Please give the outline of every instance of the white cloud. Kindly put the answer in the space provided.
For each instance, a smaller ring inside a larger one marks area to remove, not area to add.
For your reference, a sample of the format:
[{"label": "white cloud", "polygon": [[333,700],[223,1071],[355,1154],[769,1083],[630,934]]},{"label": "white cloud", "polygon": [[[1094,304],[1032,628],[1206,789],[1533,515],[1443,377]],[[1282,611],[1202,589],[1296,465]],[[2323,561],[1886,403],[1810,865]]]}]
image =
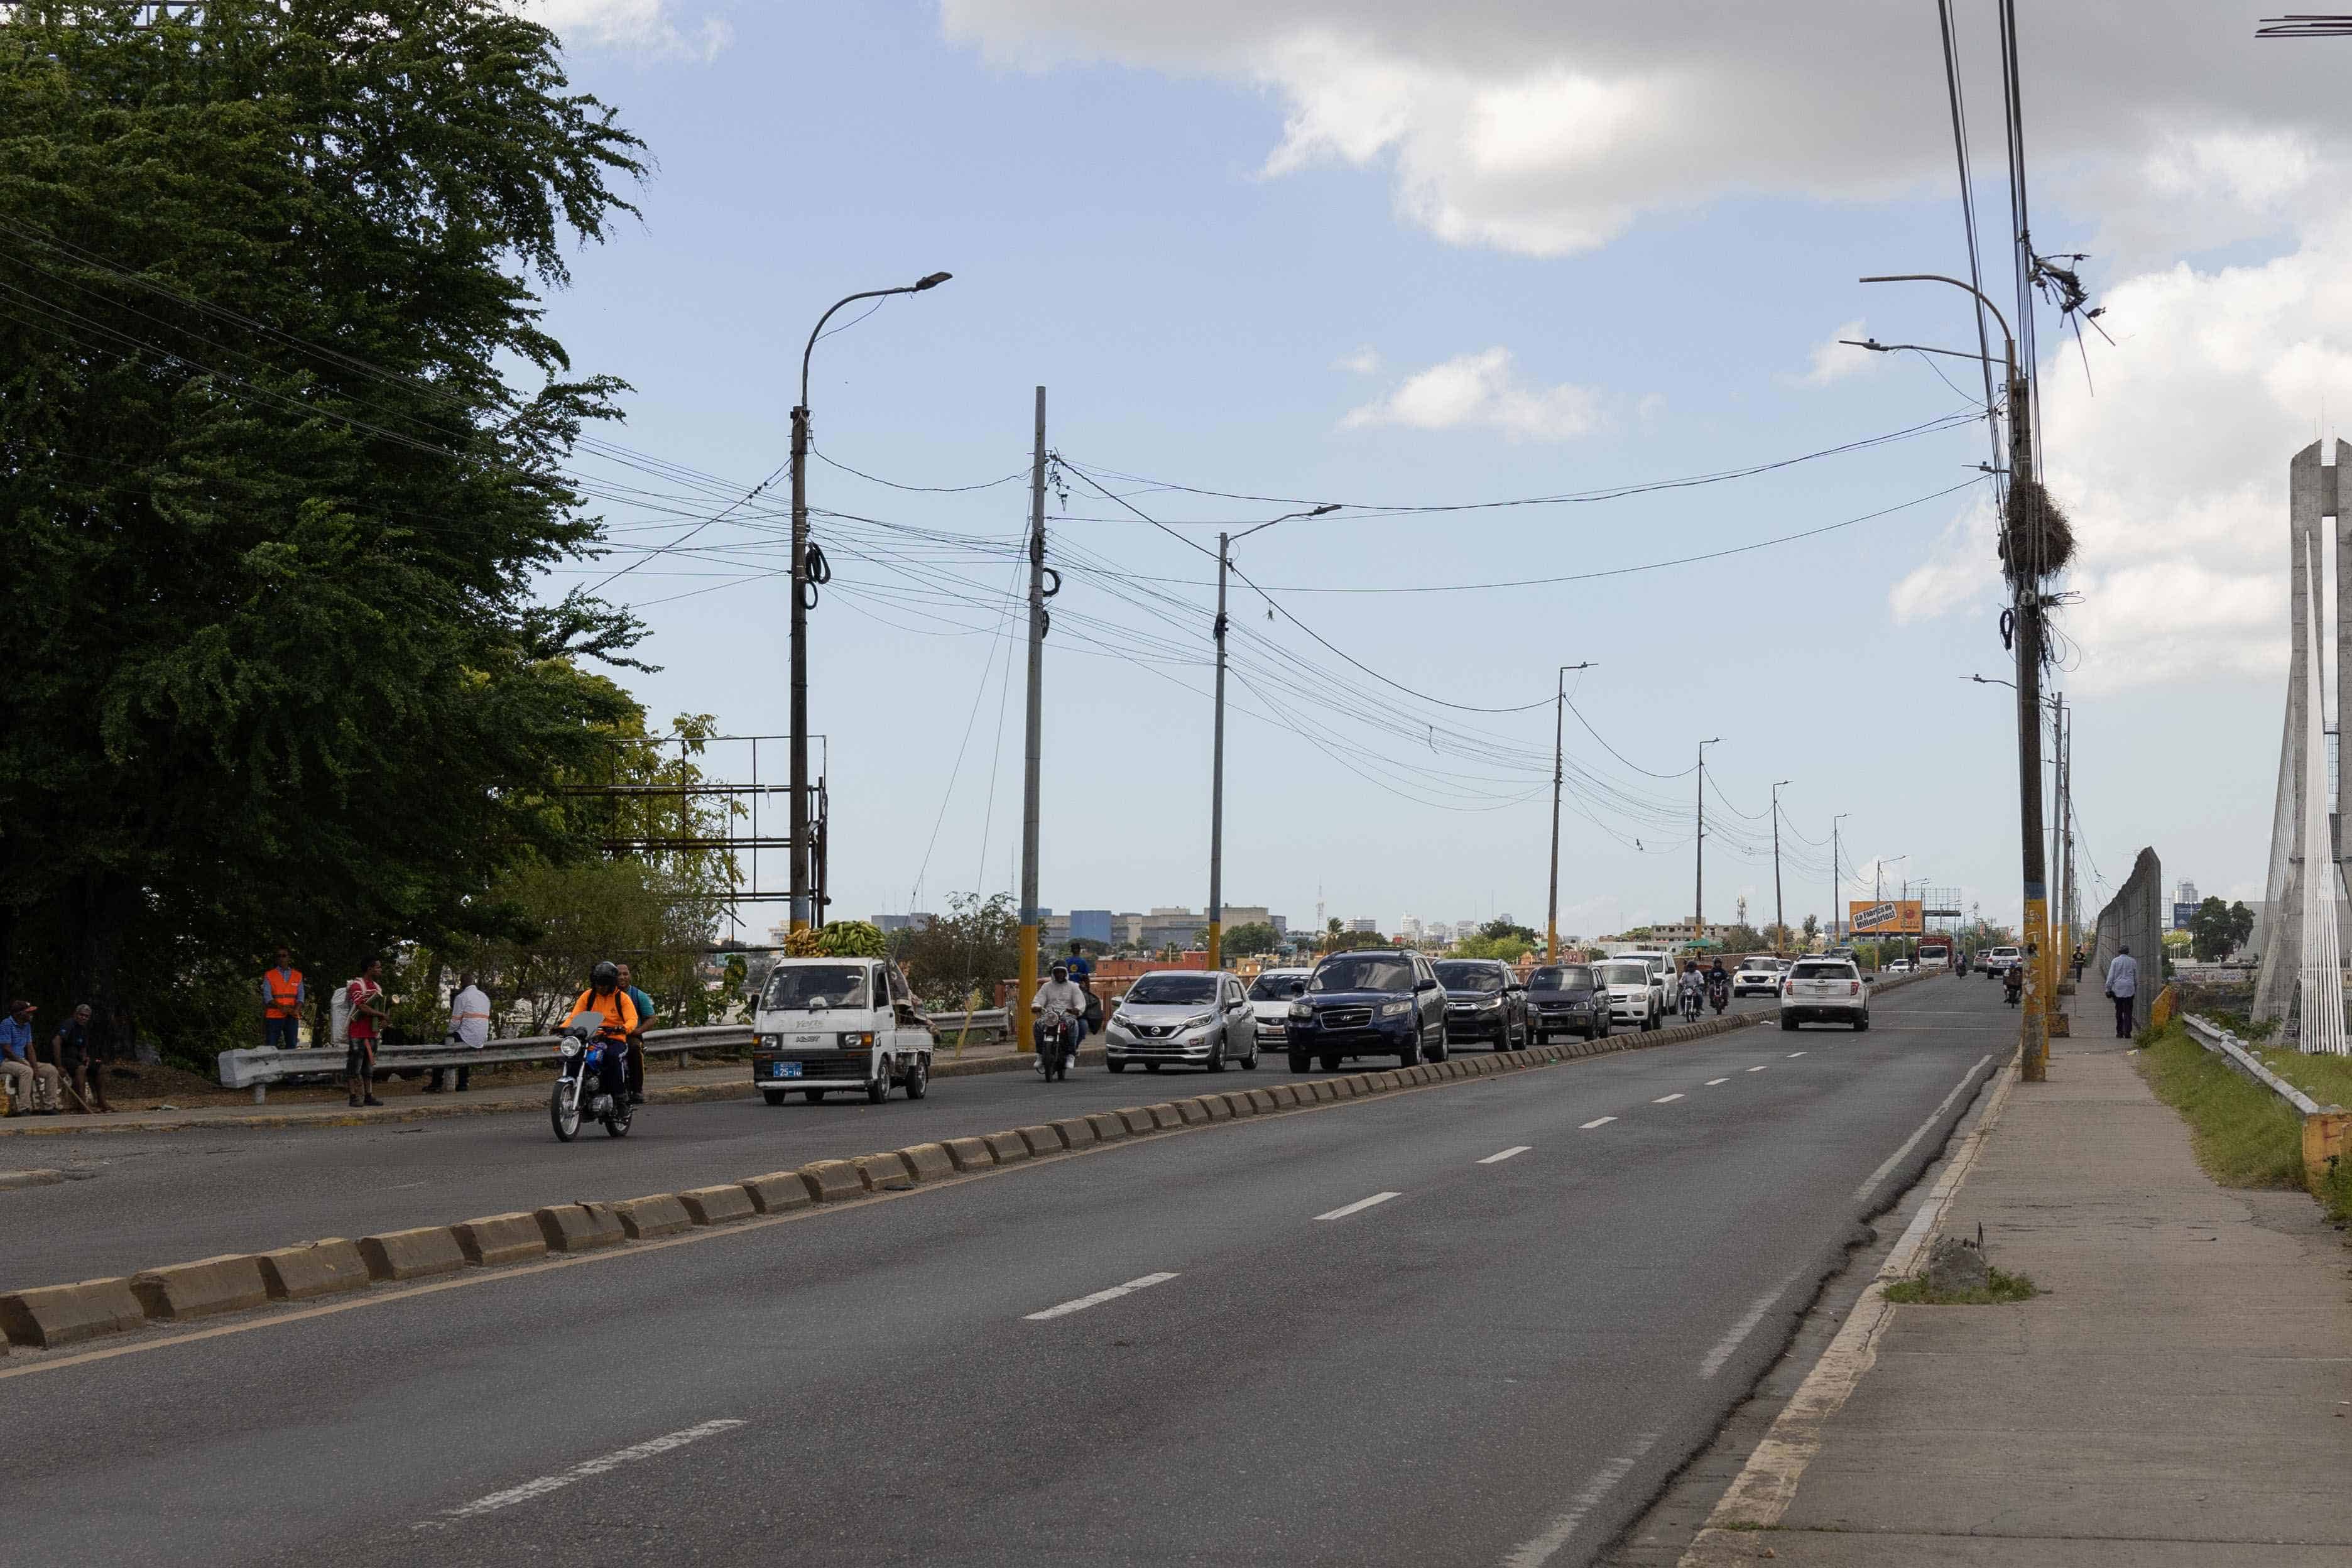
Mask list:
[{"label": "white cloud", "polygon": [[567,44],[638,52],[656,58],[692,58],[709,61],[732,42],[732,28],[724,19],[705,16],[698,23],[682,26],[669,0],[509,0],[517,11],[555,31]]},{"label": "white cloud", "polygon": [[1372,346],[1366,344],[1335,361],[1332,367],[1360,375],[1376,374],[1383,366],[1381,357]]},{"label": "white cloud", "polygon": [[1927,561],[1902,578],[1889,594],[1890,607],[1898,625],[1934,617],[1992,601],[2001,584],[1995,519],[1990,497],[1980,492],[1945,529]]},{"label": "white cloud", "polygon": [[1457,356],[1412,374],[1386,396],[1351,410],[1341,421],[1343,429],[1392,425],[1425,430],[1490,428],[1517,439],[1559,441],[1588,434],[1605,422],[1601,395],[1592,389],[1568,384],[1549,387],[1534,386],[1517,374],[1510,350],[1498,346]]},{"label": "white cloud", "polygon": [[1859,341],[1867,338],[1863,319],[1857,318],[1843,323],[1811,351],[1806,371],[1790,379],[1796,384],[1818,388],[1874,369],[1881,356],[1867,350],[1853,347],[1847,340]]}]

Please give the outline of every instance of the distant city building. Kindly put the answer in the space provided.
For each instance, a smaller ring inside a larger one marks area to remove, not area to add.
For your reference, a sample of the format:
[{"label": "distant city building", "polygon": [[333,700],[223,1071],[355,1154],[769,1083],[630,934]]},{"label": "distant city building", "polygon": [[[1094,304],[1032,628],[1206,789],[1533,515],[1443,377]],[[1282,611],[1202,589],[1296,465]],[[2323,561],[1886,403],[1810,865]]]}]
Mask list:
[{"label": "distant city building", "polygon": [[1351,934],[1372,933],[1377,934],[1379,931],[1379,923],[1376,918],[1350,918],[1345,923],[1345,930]]},{"label": "distant city building", "polygon": [[1089,941],[1108,944],[1112,942],[1113,912],[1107,910],[1082,910],[1070,911],[1068,930],[1069,939]]},{"label": "distant city building", "polygon": [[2197,887],[2193,882],[2184,879],[2178,882],[2173,903],[2172,929],[2187,930],[2196,910],[2201,901]]}]

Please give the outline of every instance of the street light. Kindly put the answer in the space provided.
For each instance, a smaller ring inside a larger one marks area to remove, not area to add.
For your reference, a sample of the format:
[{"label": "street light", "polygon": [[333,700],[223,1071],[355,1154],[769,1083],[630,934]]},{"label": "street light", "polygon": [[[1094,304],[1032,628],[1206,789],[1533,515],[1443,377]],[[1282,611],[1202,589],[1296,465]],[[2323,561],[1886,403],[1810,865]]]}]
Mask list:
[{"label": "street light", "polygon": [[1220,531],[1218,552],[1217,609],[1213,625],[1215,660],[1211,864],[1207,931],[1207,968],[1213,972],[1222,967],[1222,841],[1227,626],[1226,601],[1230,543],[1283,521],[1328,514],[1339,509],[1339,503],[1330,503],[1274,518],[1234,534]]},{"label": "street light", "polygon": [[1704,752],[1707,745],[1720,743],[1721,737],[1700,741],[1697,749],[1696,831],[1695,837],[1696,860],[1695,864],[1694,943],[1704,939],[1703,902],[1704,791],[1705,783]]},{"label": "street light", "polygon": [[1556,689],[1555,774],[1551,822],[1549,889],[1548,896],[1547,933],[1547,963],[1557,963],[1559,957],[1557,914],[1560,803],[1564,768],[1564,732],[1565,674],[1573,670],[1582,670],[1592,667],[1592,660],[1575,665],[1559,667]]},{"label": "street light", "polygon": [[808,607],[808,531],[804,470],[809,439],[808,384],[813,350],[830,317],[844,306],[856,300],[925,291],[950,279],[949,272],[934,272],[910,285],[856,293],[838,300],[819,318],[804,349],[798,402],[791,412],[791,525],[790,692],[791,774],[790,931],[798,932],[811,928],[813,912],[810,899],[811,855],[809,838],[806,612]]},{"label": "street light", "polygon": [[1777,792],[1794,781],[1778,781],[1772,785],[1771,799],[1775,878],[1775,912],[1774,955],[1780,956],[1786,944],[1787,930],[1783,907]]}]

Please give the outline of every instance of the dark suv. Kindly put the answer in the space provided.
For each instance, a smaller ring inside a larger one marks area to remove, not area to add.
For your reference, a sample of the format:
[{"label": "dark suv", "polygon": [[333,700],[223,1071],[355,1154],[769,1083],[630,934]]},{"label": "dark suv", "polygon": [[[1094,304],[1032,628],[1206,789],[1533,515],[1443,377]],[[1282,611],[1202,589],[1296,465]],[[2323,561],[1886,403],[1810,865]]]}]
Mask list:
[{"label": "dark suv", "polygon": [[1590,1040],[1607,1037],[1611,1027],[1611,1004],[1607,987],[1600,984],[1593,967],[1588,963],[1567,963],[1538,967],[1530,975],[1527,998],[1530,1028],[1535,1044],[1544,1044],[1554,1033],[1571,1032]]},{"label": "dark suv", "polygon": [[1496,1051],[1526,1047],[1528,1043],[1528,992],[1510,967],[1498,960],[1455,959],[1436,961],[1433,968],[1446,994],[1446,1030],[1449,1044],[1485,1040]]},{"label": "dark suv", "polygon": [[1444,992],[1429,960],[1417,952],[1369,948],[1331,954],[1322,959],[1291,1004],[1286,1028],[1289,1069],[1301,1073],[1316,1061],[1326,1070],[1336,1070],[1344,1058],[1393,1054],[1401,1066],[1444,1060],[1446,1053],[1446,1006]]}]

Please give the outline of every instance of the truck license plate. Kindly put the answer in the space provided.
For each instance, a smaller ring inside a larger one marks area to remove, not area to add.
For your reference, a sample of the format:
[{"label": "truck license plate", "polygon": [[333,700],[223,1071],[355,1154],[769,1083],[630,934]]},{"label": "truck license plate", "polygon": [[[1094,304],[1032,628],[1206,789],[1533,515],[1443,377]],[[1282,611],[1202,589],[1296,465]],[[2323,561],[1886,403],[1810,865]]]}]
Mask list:
[{"label": "truck license plate", "polygon": [[802,1076],[803,1063],[793,1061],[779,1061],[772,1064],[772,1076],[777,1079],[794,1079]]}]

